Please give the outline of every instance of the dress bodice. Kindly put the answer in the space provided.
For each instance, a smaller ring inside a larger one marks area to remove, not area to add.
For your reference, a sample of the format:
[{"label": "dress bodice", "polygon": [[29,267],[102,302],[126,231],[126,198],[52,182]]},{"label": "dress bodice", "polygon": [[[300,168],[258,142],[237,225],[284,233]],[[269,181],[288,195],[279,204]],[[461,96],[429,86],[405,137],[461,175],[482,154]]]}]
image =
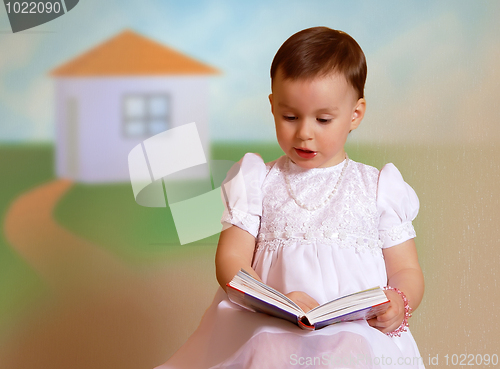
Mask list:
[{"label": "dress bodice", "polygon": [[372,252],[377,254],[381,252],[382,242],[379,238],[379,213],[377,207],[377,191],[378,169],[347,159],[334,167],[304,170],[284,156],[267,166],[268,173],[262,188],[263,197],[260,229],[257,238],[259,248],[268,248],[285,247],[292,242],[309,243],[319,239],[322,243],[335,244],[342,248],[353,248],[360,252]]}]

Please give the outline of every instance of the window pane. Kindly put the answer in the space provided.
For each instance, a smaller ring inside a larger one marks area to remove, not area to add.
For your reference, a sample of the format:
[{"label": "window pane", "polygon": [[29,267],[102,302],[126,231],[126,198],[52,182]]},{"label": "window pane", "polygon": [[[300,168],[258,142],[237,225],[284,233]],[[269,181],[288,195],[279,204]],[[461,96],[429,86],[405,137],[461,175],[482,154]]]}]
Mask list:
[{"label": "window pane", "polygon": [[168,129],[167,123],[165,119],[154,119],[150,121],[149,128],[151,134],[154,135],[164,131]]},{"label": "window pane", "polygon": [[144,98],[139,96],[129,96],[125,98],[125,116],[129,118],[141,118],[145,116],[146,112],[146,106]]},{"label": "window pane", "polygon": [[128,121],[125,125],[125,132],[126,136],[131,137],[137,137],[144,136],[145,134],[145,124],[143,120],[134,120],[132,121]]},{"label": "window pane", "polygon": [[151,116],[156,117],[163,117],[167,116],[168,112],[168,100],[167,96],[155,96],[150,98],[149,103],[149,112]]}]

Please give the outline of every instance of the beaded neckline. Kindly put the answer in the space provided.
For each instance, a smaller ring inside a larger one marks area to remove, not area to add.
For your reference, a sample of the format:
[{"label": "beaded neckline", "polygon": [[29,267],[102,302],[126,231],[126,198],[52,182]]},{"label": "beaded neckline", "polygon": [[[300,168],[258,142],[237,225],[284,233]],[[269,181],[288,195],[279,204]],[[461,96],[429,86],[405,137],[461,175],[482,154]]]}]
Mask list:
[{"label": "beaded neckline", "polygon": [[314,205],[307,204],[299,200],[295,195],[291,186],[289,178],[287,173],[290,168],[290,158],[285,162],[285,166],[284,177],[288,191],[290,196],[298,206],[306,210],[312,211],[317,210],[326,205],[336,193],[339,186],[344,176],[347,167],[349,162],[349,158],[346,152],[344,165],[337,181],[332,191],[326,199],[322,202],[318,204]]}]

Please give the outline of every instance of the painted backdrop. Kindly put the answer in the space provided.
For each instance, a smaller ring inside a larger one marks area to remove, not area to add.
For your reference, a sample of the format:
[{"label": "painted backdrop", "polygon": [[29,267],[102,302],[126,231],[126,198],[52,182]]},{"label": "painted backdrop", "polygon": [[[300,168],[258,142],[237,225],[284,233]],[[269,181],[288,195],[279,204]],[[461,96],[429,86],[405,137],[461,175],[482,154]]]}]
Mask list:
[{"label": "painted backdrop", "polygon": [[212,270],[216,236],[180,247],[168,209],[142,208],[135,203],[130,184],[86,185],[59,178],[54,175],[54,83],[48,73],[57,66],[128,28],[222,71],[209,79],[208,120],[213,159],[237,160],[245,150],[261,151],[268,161],[279,155],[267,98],[270,91],[269,68],[275,52],[285,39],[302,28],[323,25],[351,33],[365,51],[369,68],[366,92],[368,111],[362,125],[348,140],[349,156],[380,168],[386,162],[394,162],[420,197],[421,211],[415,223],[419,256],[426,280],[426,295],[410,324],[427,367],[453,365],[463,359],[477,363],[500,356],[498,313],[500,260],[499,197],[500,87],[500,3],[493,1],[249,1],[172,1],[146,0],[138,2],[82,0],[71,12],[41,26],[12,35],[5,10],[0,9],[0,360],[6,367],[95,368],[123,368],[152,367],[165,361],[193,331],[217,286]]}]

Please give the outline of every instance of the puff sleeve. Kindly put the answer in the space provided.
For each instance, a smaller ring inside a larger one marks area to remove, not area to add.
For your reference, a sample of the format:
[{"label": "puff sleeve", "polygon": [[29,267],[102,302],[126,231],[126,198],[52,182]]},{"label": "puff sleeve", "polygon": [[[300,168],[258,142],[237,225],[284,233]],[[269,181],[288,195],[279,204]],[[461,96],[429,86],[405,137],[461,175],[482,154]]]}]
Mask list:
[{"label": "puff sleeve", "polygon": [[394,246],[415,237],[416,235],[412,222],[418,214],[419,206],[419,201],[415,192],[404,180],[398,169],[391,163],[384,165],[379,174],[377,198],[377,207],[380,215],[379,230],[379,235],[383,248]]},{"label": "puff sleeve", "polygon": [[237,163],[231,168],[221,186],[222,198],[225,207],[221,221],[225,229],[231,225],[235,225],[256,237],[260,227],[260,218],[262,215],[262,193],[261,189],[266,173],[266,166],[262,158],[256,154],[248,153]]}]

